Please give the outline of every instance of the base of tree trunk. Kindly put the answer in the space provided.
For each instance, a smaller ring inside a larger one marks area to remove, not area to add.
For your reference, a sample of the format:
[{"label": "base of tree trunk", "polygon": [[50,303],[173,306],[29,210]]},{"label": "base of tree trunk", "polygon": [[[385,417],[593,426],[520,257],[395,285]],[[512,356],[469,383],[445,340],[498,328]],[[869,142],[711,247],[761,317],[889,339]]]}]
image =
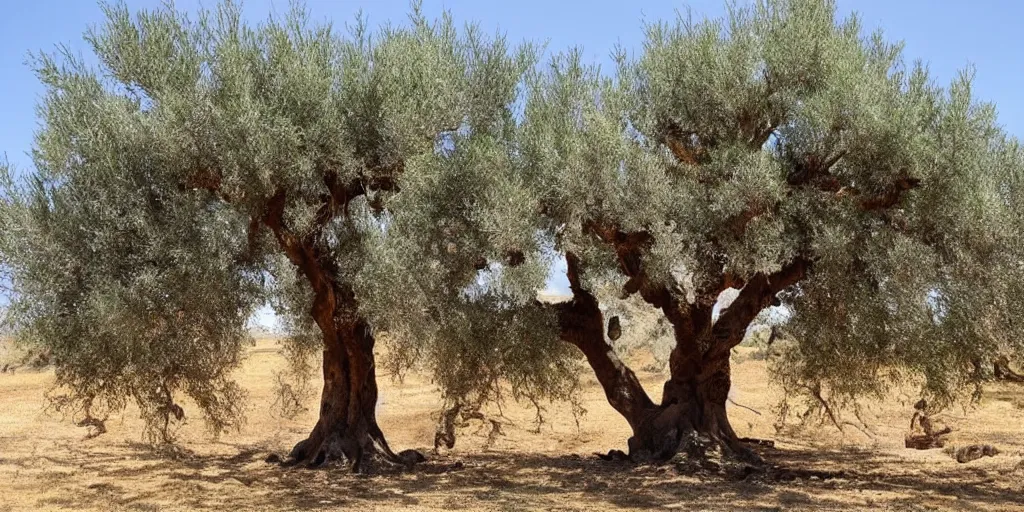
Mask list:
[{"label": "base of tree trunk", "polygon": [[309,437],[296,444],[283,462],[282,466],[293,466],[302,465],[310,468],[314,468],[337,464],[346,466],[356,473],[373,472],[384,467],[400,467],[411,470],[415,464],[426,461],[425,455],[416,450],[404,450],[396,454],[392,451],[375,422],[368,428],[338,428],[324,429],[320,422]]},{"label": "base of tree trunk", "polygon": [[594,453],[604,461],[628,461],[638,463],[652,463],[667,462],[682,454],[694,459],[708,459],[711,452],[719,452],[723,457],[756,466],[763,465],[764,461],[748,444],[774,448],[774,441],[740,438],[730,429],[699,429],[675,426],[666,430],[662,428],[647,428],[628,439],[629,453],[614,449],[604,453]]},{"label": "base of tree trunk", "polygon": [[[683,452],[695,459],[704,459],[709,450],[718,450],[726,457],[760,466],[765,462],[737,436],[729,421],[726,408],[731,383],[729,358],[733,347],[740,342],[750,323],[769,302],[775,291],[770,287],[786,283],[786,277],[772,284],[763,275],[756,283],[745,286],[743,298],[737,299],[715,323],[712,318],[713,307],[684,305],[667,288],[656,286],[650,287],[641,269],[634,267],[639,256],[633,255],[633,249],[644,243],[644,237],[633,238],[614,229],[600,231],[598,235],[616,246],[616,251],[630,278],[624,288],[625,294],[639,293],[646,302],[663,311],[672,326],[676,343],[669,360],[671,378],[665,384],[660,405],[653,402],[631,369],[618,358],[613,347],[605,339],[605,325],[600,305],[594,295],[582,285],[582,261],[571,251],[566,251],[566,274],[573,296],[572,301],[556,305],[562,339],[581,350],[602,387],[610,405],[627,420],[634,435],[628,440],[629,454],[616,450],[598,456],[606,460],[629,460],[635,462],[664,462]],[[621,324],[614,319],[609,322],[608,336],[613,339],[620,335]]]},{"label": "base of tree trunk", "polygon": [[329,345],[324,354],[324,387],[321,395],[320,414],[318,421],[307,438],[295,445],[282,464],[286,466],[302,465],[311,468],[338,463],[346,465],[354,472],[375,472],[377,468],[398,466],[408,469],[427,459],[417,450],[406,450],[397,454],[392,451],[376,420],[376,411],[378,396],[373,357],[373,338],[368,327],[362,322],[343,325],[337,338],[356,339],[359,350],[349,355],[336,344]]},{"label": "base of tree trunk", "polygon": [[[719,452],[722,457],[757,466],[764,465],[763,459],[748,446],[748,442],[737,436],[728,419],[724,401],[713,401],[713,397],[693,395],[686,401],[673,401],[670,405],[653,407],[633,428],[634,434],[628,441],[628,454],[618,450],[612,450],[606,454],[598,454],[603,460],[627,460],[640,463],[669,461],[681,453],[692,459],[707,459],[709,452]],[[749,440],[760,446],[775,446],[771,441]],[[666,387],[671,387],[671,381]]]},{"label": "base of tree trunk", "polygon": [[637,461],[670,459],[680,452],[692,458],[706,458],[708,451],[718,451],[724,457],[756,465],[763,465],[764,461],[734,431],[728,417],[726,404],[731,383],[729,363],[727,357],[708,359],[693,359],[673,369],[673,376],[664,386],[662,404],[643,420],[634,425],[634,435],[629,441],[630,458]]}]

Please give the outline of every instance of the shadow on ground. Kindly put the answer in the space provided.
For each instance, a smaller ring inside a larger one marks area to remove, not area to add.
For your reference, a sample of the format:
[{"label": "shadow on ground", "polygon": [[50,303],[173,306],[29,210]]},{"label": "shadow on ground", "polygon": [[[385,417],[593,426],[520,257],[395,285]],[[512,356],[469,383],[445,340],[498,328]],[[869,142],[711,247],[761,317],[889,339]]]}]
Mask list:
[{"label": "shadow on ground", "polygon": [[[263,462],[269,451],[265,446],[223,446],[237,453],[231,456],[202,456],[183,451],[172,453],[154,450],[144,445],[131,444],[107,452],[71,447],[57,453],[0,462],[32,469],[43,459],[47,468],[41,478],[62,489],[58,496],[45,499],[39,506],[72,508],[150,510],[172,507],[188,509],[317,509],[347,507],[391,509],[405,507],[506,510],[539,509],[581,510],[595,508],[671,508],[713,510],[800,510],[882,508],[916,510],[943,508],[989,510],[1024,508],[1024,495],[1011,484],[1024,478],[1019,456],[1005,458],[1002,469],[941,465],[929,471],[871,451],[823,451],[810,449],[762,449],[762,453],[771,464],[788,468],[842,471],[840,478],[799,478],[789,481],[753,476],[741,480],[734,474],[702,471],[685,475],[676,465],[640,466],[622,462],[604,462],[592,456],[553,456],[499,452],[437,457],[409,472],[354,476],[342,468],[315,469],[285,468]],[[87,478],[64,478],[70,471]]]}]

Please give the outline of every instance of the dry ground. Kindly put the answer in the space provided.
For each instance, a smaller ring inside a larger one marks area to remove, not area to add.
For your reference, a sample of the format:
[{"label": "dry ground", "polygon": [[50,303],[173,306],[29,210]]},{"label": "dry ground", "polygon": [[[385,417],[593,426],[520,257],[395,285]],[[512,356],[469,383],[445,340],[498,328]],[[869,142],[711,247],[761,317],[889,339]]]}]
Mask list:
[{"label": "dry ground", "polygon": [[[1002,455],[959,465],[941,450],[917,451],[901,448],[913,398],[909,395],[871,408],[866,420],[876,432],[871,436],[854,429],[815,428],[776,434],[771,409],[779,395],[765,384],[765,364],[741,353],[734,368],[734,400],[763,414],[734,406],[729,412],[740,435],[776,439],[776,448],[762,452],[770,461],[790,467],[844,471],[844,477],[830,480],[802,479],[789,482],[734,481],[712,474],[683,475],[672,466],[640,467],[598,460],[592,452],[624,447],[628,425],[610,409],[593,378],[587,382],[585,399],[587,414],[578,425],[564,407],[548,406],[545,424],[535,433],[530,409],[512,406],[504,412],[511,422],[493,444],[486,446],[486,429],[465,428],[454,451],[406,474],[353,477],[342,470],[282,469],[262,462],[268,453],[286,451],[315,421],[312,411],[288,421],[273,414],[273,373],[282,363],[275,340],[263,339],[252,349],[238,380],[250,393],[248,423],[239,431],[212,441],[196,419],[179,431],[186,452],[174,457],[160,455],[140,442],[140,424],[132,410],[108,423],[108,434],[84,441],[84,430],[44,411],[43,393],[52,381],[52,372],[21,371],[0,374],[0,510],[296,510],[300,509],[415,510],[624,510],[653,508],[703,510],[1024,510],[1024,388],[994,386],[977,410],[949,412],[935,419],[954,428],[953,444],[984,442],[998,446]],[[404,383],[382,382],[381,424],[396,450],[412,447],[426,450],[432,440],[438,396],[430,382],[412,375]],[[662,376],[646,372],[640,376],[649,390],[658,397]]]}]

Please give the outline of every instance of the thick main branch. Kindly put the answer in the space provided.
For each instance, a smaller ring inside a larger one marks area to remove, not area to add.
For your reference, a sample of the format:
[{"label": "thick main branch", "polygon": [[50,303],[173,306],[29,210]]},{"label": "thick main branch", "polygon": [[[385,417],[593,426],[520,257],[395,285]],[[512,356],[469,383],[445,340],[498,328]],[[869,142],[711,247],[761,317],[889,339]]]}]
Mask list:
[{"label": "thick main branch", "polygon": [[654,405],[633,372],[617,356],[613,347],[605,341],[603,317],[596,298],[581,285],[581,263],[578,257],[571,252],[566,255],[568,276],[573,299],[569,302],[556,305],[562,339],[578,348],[583,352],[604,390],[609,403],[636,429]]}]

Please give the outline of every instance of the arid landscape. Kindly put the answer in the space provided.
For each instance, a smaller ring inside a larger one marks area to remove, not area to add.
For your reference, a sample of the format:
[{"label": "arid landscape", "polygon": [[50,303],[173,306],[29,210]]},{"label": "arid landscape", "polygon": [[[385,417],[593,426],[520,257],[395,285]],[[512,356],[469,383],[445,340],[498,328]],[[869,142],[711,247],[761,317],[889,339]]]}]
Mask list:
[{"label": "arid landscape", "polygon": [[[918,451],[902,448],[913,407],[911,394],[867,406],[865,420],[874,435],[848,425],[842,432],[830,426],[775,431],[773,409],[780,392],[766,385],[766,367],[753,348],[741,347],[734,353],[734,402],[729,412],[740,435],[775,440],[775,448],[758,449],[770,463],[787,468],[838,472],[837,478],[743,478],[727,472],[681,470],[677,465],[647,466],[599,460],[593,453],[623,447],[630,431],[624,420],[610,409],[598,385],[589,377],[583,398],[587,413],[577,425],[572,415],[555,404],[548,406],[538,434],[531,408],[509,404],[501,419],[503,433],[487,444],[490,425],[472,424],[462,428],[455,449],[403,474],[353,475],[343,469],[285,469],[263,462],[269,454],[285,452],[317,420],[313,410],[287,421],[274,411],[274,375],[283,365],[277,340],[262,337],[251,350],[237,378],[249,394],[248,422],[240,430],[212,440],[196,417],[181,429],[178,453],[158,452],[141,442],[141,424],[132,408],[107,422],[108,433],[85,440],[86,430],[46,410],[44,395],[53,379],[52,371],[23,369],[0,374],[0,482],[1,510],[255,510],[342,509],[365,510],[631,510],[651,508],[697,510],[1024,510],[1024,441],[1019,437],[1024,419],[1024,394],[1010,385],[993,384],[976,410],[955,409],[932,419],[953,429],[950,446],[987,442],[1002,450],[997,456],[959,464],[942,449]],[[415,448],[430,451],[440,396],[428,380],[410,374],[402,384],[383,377],[379,421],[396,449]],[[663,377],[653,372],[641,372],[643,383],[654,396]]]},{"label": "arid landscape", "polygon": [[1024,106],[1019,52],[1024,1],[940,6],[933,1],[799,0],[519,2],[246,0],[41,0],[7,3],[0,20],[0,326],[0,510],[403,510],[1024,511]]}]

